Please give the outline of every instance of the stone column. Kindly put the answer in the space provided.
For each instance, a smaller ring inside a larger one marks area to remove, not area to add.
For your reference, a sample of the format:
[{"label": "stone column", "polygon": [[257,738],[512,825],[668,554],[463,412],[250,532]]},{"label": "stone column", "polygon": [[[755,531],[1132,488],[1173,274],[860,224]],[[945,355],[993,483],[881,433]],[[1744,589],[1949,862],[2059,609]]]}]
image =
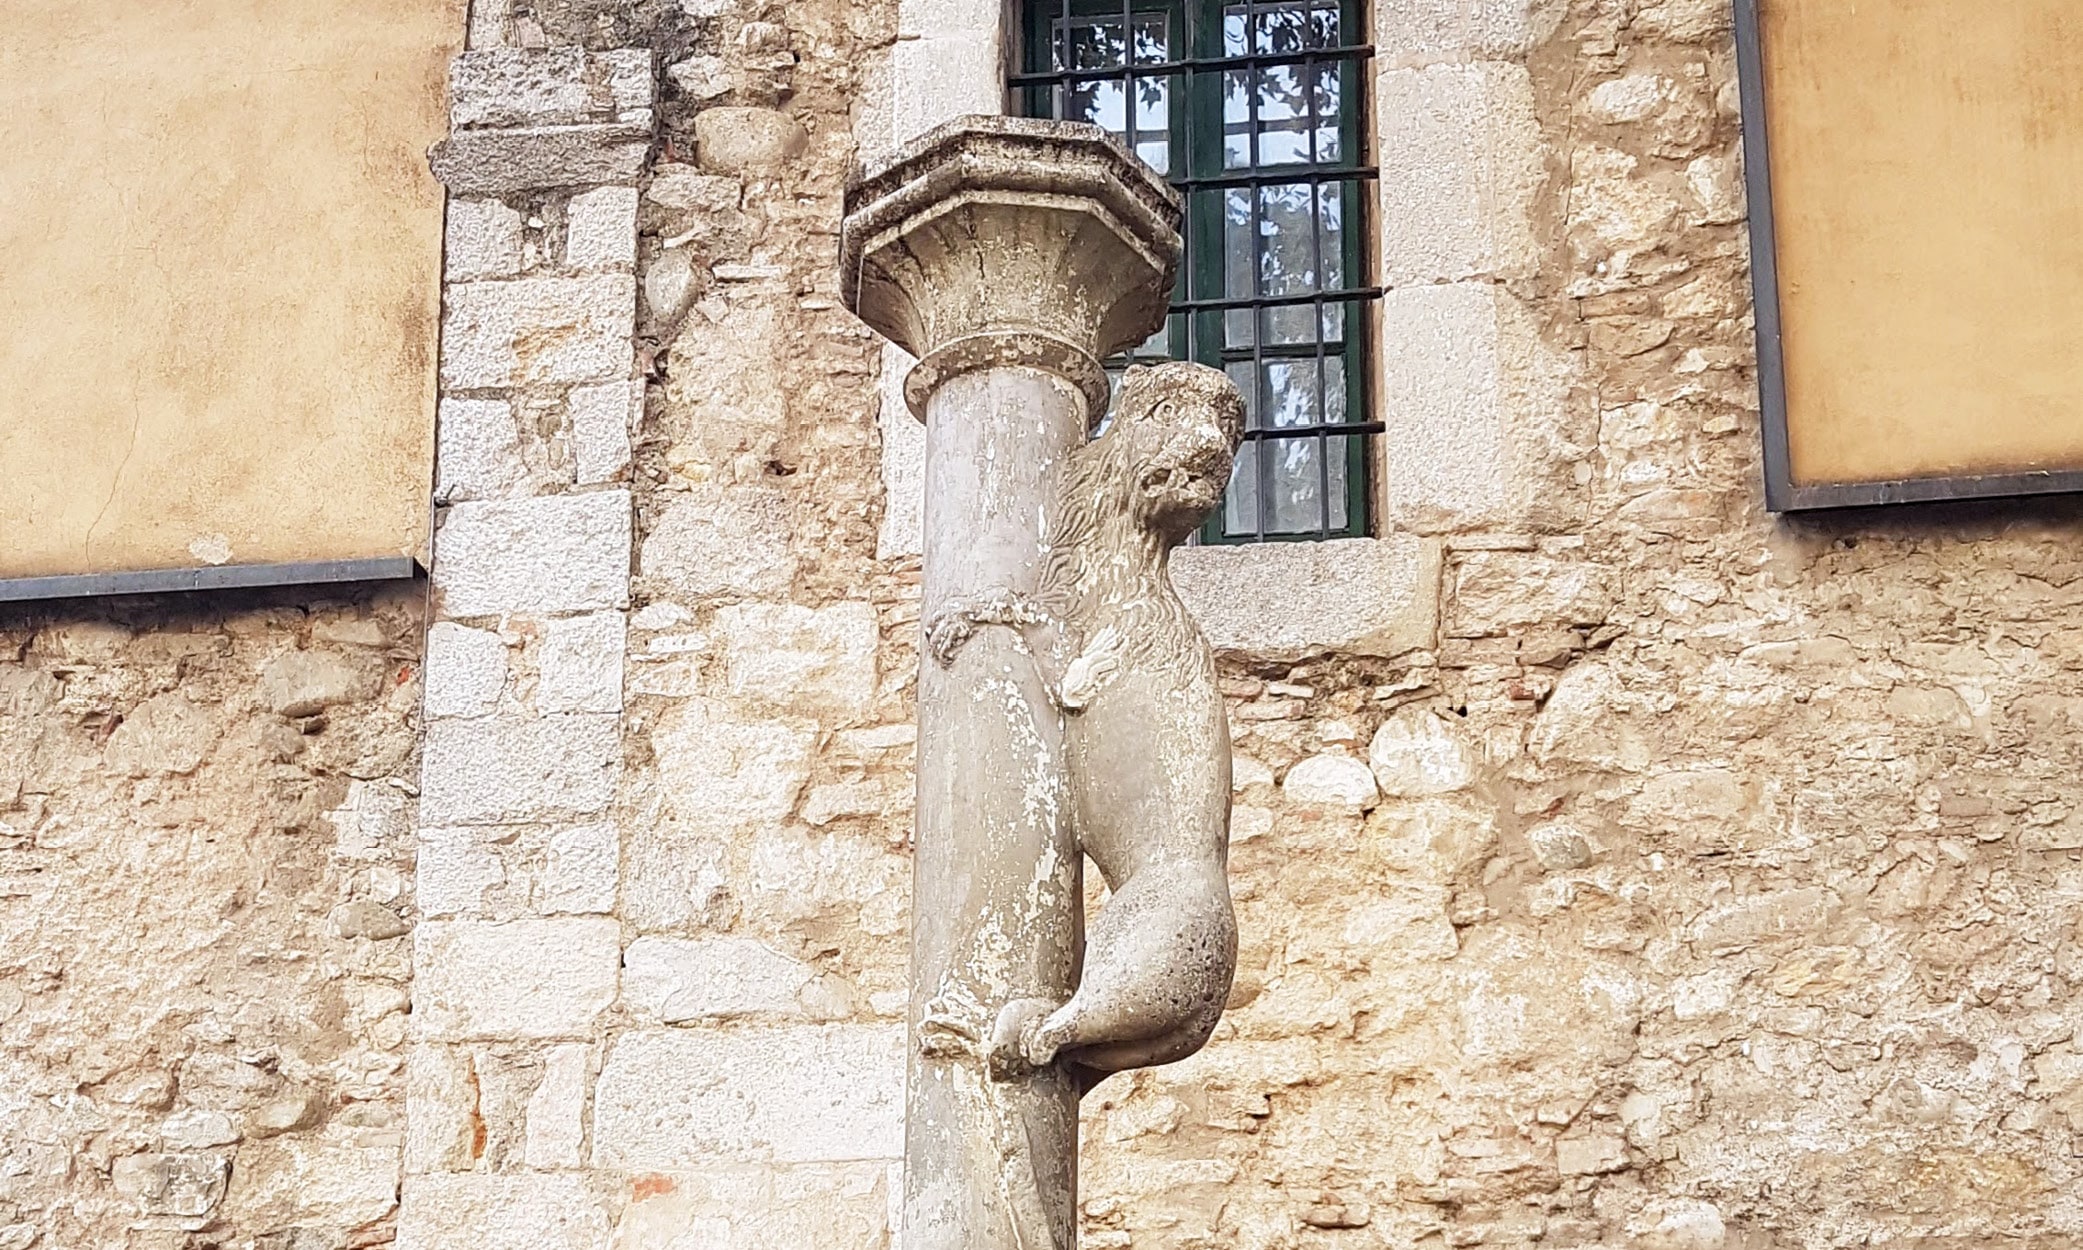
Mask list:
[{"label": "stone column", "polygon": [[[1033,592],[1045,561],[1060,471],[1104,412],[1109,383],[1098,361],[1144,339],[1162,323],[1179,253],[1177,202],[1164,182],[1093,126],[970,116],[926,134],[849,192],[841,262],[846,301],[867,323],[921,361],[905,382],[906,401],[927,427],[923,618],[991,592]],[[1075,1242],[1077,1087],[1058,1068],[1003,1081],[987,1072],[983,1054],[998,1008],[1013,998],[1067,999],[1076,985],[1081,942],[1081,863],[1062,798],[1062,725],[1032,656],[1012,629],[984,627],[948,668],[922,657],[904,1212],[905,1250],[1068,1250]]]}]

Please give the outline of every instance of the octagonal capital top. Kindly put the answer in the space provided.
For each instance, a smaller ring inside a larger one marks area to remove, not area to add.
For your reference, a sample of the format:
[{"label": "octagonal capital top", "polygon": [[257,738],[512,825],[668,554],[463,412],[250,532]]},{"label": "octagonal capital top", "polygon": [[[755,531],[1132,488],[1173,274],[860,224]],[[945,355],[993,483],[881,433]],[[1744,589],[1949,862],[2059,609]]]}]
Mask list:
[{"label": "octagonal capital top", "polygon": [[[982,359],[979,343],[1024,343],[1015,356],[1043,367],[1057,354],[1087,393],[1098,360],[1135,345],[1162,325],[1179,262],[1181,209],[1177,195],[1162,179],[1098,126],[978,114],[956,119],[914,140],[889,164],[849,187],[841,245],[842,293],[848,307],[883,335],[932,366],[936,355]],[[959,366],[945,359],[919,375],[938,379]]]}]

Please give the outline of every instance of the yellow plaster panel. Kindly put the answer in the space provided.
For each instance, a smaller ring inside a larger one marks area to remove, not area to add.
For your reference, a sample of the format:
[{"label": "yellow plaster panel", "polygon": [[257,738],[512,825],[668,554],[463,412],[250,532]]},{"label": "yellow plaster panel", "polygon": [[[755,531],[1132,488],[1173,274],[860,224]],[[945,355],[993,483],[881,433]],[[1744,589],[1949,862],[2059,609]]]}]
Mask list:
[{"label": "yellow plaster panel", "polygon": [[428,535],[443,197],[423,154],[445,131],[445,70],[465,31],[465,0],[360,0],[348,5],[274,0],[162,0],[117,6],[72,0],[0,0],[0,447],[0,578],[419,555]]},{"label": "yellow plaster panel", "polygon": [[2083,467],[2083,50],[2083,5],[2071,0],[1763,0],[1761,6],[1794,479],[1803,485]]}]

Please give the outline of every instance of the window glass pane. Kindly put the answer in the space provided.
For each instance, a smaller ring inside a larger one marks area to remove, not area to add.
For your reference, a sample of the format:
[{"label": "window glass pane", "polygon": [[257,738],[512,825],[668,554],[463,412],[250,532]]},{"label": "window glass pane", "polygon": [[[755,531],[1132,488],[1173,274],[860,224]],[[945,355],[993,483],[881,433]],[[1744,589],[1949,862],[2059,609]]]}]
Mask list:
[{"label": "window glass pane", "polygon": [[[1072,82],[1056,88],[1055,111],[1057,118],[1094,123],[1121,138],[1143,161],[1162,174],[1171,172],[1171,77],[1132,77],[1122,80]],[[1133,50],[1124,43],[1124,24],[1120,14],[1104,17],[1073,17],[1068,31],[1069,55],[1066,64],[1064,21],[1059,17],[1052,23],[1054,68],[1081,71],[1125,67],[1132,58],[1134,65],[1155,64],[1171,59],[1169,20],[1164,13],[1137,13],[1133,19]]]},{"label": "window glass pane", "polygon": [[[1349,526],[1347,481],[1349,460],[1346,436],[1313,435],[1282,439],[1248,440],[1240,452],[1225,510],[1224,527],[1227,534],[1256,534],[1261,500],[1266,500],[1265,533],[1285,535],[1344,530]],[[1345,422],[1347,416],[1345,362],[1340,355],[1326,355],[1320,362],[1315,356],[1231,363],[1227,372],[1247,397],[1247,430],[1292,429]]]}]

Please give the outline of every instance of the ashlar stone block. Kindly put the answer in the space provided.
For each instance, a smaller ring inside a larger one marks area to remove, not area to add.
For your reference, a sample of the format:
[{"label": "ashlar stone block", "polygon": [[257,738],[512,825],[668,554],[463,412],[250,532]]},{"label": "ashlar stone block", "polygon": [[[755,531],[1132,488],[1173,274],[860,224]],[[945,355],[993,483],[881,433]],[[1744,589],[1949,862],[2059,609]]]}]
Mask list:
[{"label": "ashlar stone block", "polygon": [[511,494],[524,475],[518,428],[510,403],[502,399],[446,399],[438,405],[436,498],[445,502],[499,498]]},{"label": "ashlar stone block", "polygon": [[521,212],[496,199],[471,199],[458,197],[450,200],[447,208],[444,245],[444,279],[451,282],[516,276],[521,270],[523,254],[523,224]]},{"label": "ashlar stone block", "polygon": [[514,717],[433,721],[427,727],[423,754],[421,820],[431,826],[512,823],[531,820],[566,820],[599,814],[612,802],[621,759],[618,716],[589,714],[529,718]]},{"label": "ashlar stone block", "polygon": [[1436,646],[1441,553],[1436,542],[1398,534],[1387,538],[1178,548],[1172,556],[1172,581],[1213,645],[1222,650],[1279,656],[1333,649],[1380,655],[1398,654]]},{"label": "ashlar stone block", "polygon": [[615,480],[623,476],[631,461],[631,434],[642,412],[644,385],[641,381],[575,388],[569,397],[568,408],[578,484],[585,485]]},{"label": "ashlar stone block", "polygon": [[639,192],[634,186],[606,186],[584,192],[570,199],[566,212],[565,264],[575,270],[627,268],[635,265]]},{"label": "ashlar stone block", "polygon": [[620,924],[610,919],[562,918],[498,923],[471,921],[426,921],[414,933],[413,1021],[427,1040],[495,1040],[581,1038],[615,999],[620,963]]},{"label": "ashlar stone block", "polygon": [[503,639],[493,631],[469,628],[452,622],[435,622],[428,631],[426,657],[423,668],[424,708],[428,718],[475,717],[493,712],[506,683],[508,649]]},{"label": "ashlar stone block", "polygon": [[617,611],[551,620],[539,650],[539,669],[536,704],[544,714],[568,712],[615,713],[622,711],[623,665],[627,628],[624,616]]},{"label": "ashlar stone block", "polygon": [[455,618],[521,613],[575,612],[627,606],[632,519],[628,492],[612,490],[578,494],[464,504],[452,506],[436,535],[432,580],[442,615]]},{"label": "ashlar stone block", "polygon": [[666,1024],[760,1016],[801,1017],[802,1009],[797,995],[814,979],[813,969],[750,938],[730,937],[679,938],[643,937],[633,942],[625,953],[624,996],[629,1006],[645,1017]]},{"label": "ashlar stone block", "polygon": [[636,303],[636,278],[629,274],[610,273],[575,277],[545,277],[453,284],[446,290],[442,356],[442,383],[450,390],[599,382],[627,378],[631,365]]},{"label": "ashlar stone block", "polygon": [[1531,76],[1521,64],[1482,63],[1388,70],[1380,75],[1382,271],[1385,285],[1532,277],[1542,255],[1533,231],[1533,207],[1546,177],[1545,146],[1536,114]]},{"label": "ashlar stone block", "polygon": [[593,1161],[595,1166],[628,1169],[706,1168],[723,1161],[806,1163],[893,1159],[901,1154],[905,1042],[902,1025],[844,1025],[700,1030],[648,1029],[624,1033],[611,1046],[596,1088]]},{"label": "ashlar stone block", "polygon": [[610,1228],[606,1211],[584,1177],[573,1173],[473,1174],[433,1174],[410,1178],[404,1186],[396,1240],[397,1250],[599,1250],[607,1244]]}]

